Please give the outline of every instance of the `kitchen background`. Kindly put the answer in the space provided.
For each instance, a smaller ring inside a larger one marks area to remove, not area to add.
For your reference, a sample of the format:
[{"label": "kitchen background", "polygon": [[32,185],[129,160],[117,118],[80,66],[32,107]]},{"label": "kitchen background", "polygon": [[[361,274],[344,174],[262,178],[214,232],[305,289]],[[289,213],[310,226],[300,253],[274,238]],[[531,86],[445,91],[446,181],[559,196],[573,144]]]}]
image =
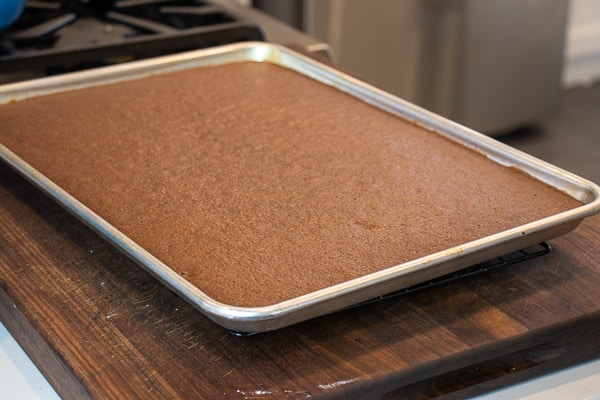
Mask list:
[{"label": "kitchen background", "polygon": [[423,1],[299,0],[289,1],[254,0],[255,6],[331,45],[335,61],[349,72],[392,93],[479,131],[492,135],[509,144],[596,182],[600,182],[600,139],[598,110],[600,105],[600,2],[593,0],[554,1],[536,0],[527,1],[427,0]]},{"label": "kitchen background", "polygon": [[[343,0],[255,0],[253,5],[332,45],[334,60],[345,69],[368,81],[419,104],[497,137],[501,140],[599,183],[600,181],[600,24],[600,2],[596,0],[548,1],[544,0],[485,2],[475,0],[453,1],[409,1],[381,0],[373,1]],[[4,328],[0,326],[0,393],[2,398],[55,398],[55,394]],[[600,362],[594,362],[488,397],[533,398],[600,398]],[[518,12],[506,12],[506,6],[517,7]],[[250,0],[239,2],[250,5]]]},{"label": "kitchen background", "polygon": [[404,98],[484,132],[497,133],[528,123],[555,104],[560,86],[567,87],[591,83],[600,76],[600,4],[593,0],[556,1],[548,2],[544,0],[487,2],[471,0],[439,1],[406,1],[380,0],[368,2],[357,0],[301,1],[254,0],[256,6],[322,40],[331,45],[336,62],[361,78]]}]

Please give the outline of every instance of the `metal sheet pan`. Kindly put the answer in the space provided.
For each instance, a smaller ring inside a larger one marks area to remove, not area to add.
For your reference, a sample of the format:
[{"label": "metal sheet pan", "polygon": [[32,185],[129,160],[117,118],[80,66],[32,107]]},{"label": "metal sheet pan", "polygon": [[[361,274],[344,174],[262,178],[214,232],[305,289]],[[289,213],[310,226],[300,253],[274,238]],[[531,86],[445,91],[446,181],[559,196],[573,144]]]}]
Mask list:
[{"label": "metal sheet pan", "polygon": [[325,84],[333,86],[375,106],[439,133],[485,155],[494,162],[521,170],[537,179],[566,193],[584,204],[580,207],[423,257],[276,304],[260,307],[238,307],[220,303],[204,293],[117,229],[1,144],[0,157],[55,200],[211,319],[226,328],[238,332],[263,332],[277,329],[338,310],[469,266],[563,234],[573,229],[586,217],[600,211],[600,188],[595,184],[418,107],[375,88],[339,71],[281,46],[265,43],[241,43],[97,69],[13,84],[0,87],[0,104],[52,93],[140,78],[151,75],[195,67],[245,61],[270,62],[299,72]]}]

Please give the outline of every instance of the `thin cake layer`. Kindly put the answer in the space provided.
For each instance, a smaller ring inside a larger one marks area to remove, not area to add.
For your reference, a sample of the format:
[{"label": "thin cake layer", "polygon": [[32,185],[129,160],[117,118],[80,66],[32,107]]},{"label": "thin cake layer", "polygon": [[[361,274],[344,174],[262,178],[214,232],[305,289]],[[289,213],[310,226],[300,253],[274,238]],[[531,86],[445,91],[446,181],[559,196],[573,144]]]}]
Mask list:
[{"label": "thin cake layer", "polygon": [[570,197],[511,168],[506,168],[445,138],[292,71],[271,64],[246,62],[188,70],[120,83],[28,99],[0,106],[0,142],[214,299],[234,306],[257,306],[273,304],[564,211],[581,205]]}]

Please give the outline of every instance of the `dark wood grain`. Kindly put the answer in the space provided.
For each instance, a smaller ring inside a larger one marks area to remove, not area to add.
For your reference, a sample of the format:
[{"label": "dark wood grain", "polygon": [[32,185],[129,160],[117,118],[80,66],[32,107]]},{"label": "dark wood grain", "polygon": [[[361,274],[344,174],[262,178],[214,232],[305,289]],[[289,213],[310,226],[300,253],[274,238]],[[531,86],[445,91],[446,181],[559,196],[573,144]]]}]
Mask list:
[{"label": "dark wood grain", "polygon": [[600,217],[591,217],[573,232],[551,242],[554,251],[543,257],[474,277],[386,301],[322,317],[278,331],[247,337],[235,337],[215,325],[2,164],[0,177],[0,317],[63,398],[305,398],[310,396],[362,398],[461,398],[600,356]]}]

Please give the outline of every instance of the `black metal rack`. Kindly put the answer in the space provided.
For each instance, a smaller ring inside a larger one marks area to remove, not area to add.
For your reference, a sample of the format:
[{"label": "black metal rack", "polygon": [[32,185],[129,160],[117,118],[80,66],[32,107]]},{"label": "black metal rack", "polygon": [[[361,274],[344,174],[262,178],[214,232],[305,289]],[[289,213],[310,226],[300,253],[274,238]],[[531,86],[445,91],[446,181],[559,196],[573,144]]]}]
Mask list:
[{"label": "black metal rack", "polygon": [[498,257],[434,279],[423,283],[412,286],[355,305],[360,306],[380,301],[407,294],[421,290],[477,275],[488,272],[492,270],[518,263],[548,254],[551,250],[551,246],[546,241],[538,244]]}]

